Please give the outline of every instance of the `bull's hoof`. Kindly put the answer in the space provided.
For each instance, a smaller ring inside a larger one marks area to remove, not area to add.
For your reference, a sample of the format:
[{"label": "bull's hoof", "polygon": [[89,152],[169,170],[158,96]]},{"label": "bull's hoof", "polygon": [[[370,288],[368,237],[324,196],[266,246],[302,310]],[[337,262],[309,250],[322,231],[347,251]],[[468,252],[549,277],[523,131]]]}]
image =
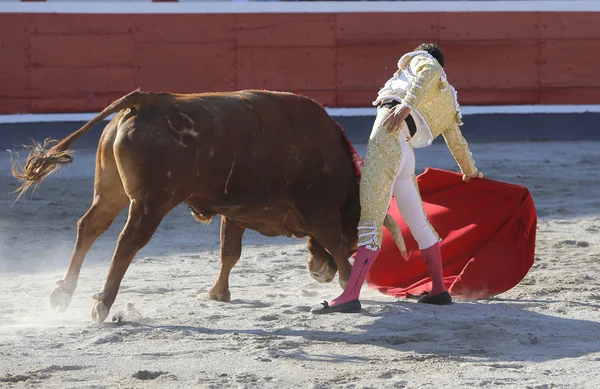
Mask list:
[{"label": "bull's hoof", "polygon": [[59,312],[63,312],[67,309],[70,304],[74,290],[65,288],[59,280],[58,284],[61,286],[56,287],[52,292],[50,298],[50,304],[52,309],[58,309]]},{"label": "bull's hoof", "polygon": [[103,302],[99,301],[97,301],[94,305],[91,312],[92,319],[94,323],[99,324],[103,323],[109,313],[109,310]]},{"label": "bull's hoof", "polygon": [[309,271],[310,276],[315,280],[321,283],[328,283],[332,281],[335,277],[336,269],[333,269],[326,263],[321,266],[320,269],[314,269],[309,262],[307,266]]},{"label": "bull's hoof", "polygon": [[212,300],[224,302],[230,302],[231,300],[231,295],[229,290],[223,291],[219,291],[211,290],[208,294],[209,299]]}]

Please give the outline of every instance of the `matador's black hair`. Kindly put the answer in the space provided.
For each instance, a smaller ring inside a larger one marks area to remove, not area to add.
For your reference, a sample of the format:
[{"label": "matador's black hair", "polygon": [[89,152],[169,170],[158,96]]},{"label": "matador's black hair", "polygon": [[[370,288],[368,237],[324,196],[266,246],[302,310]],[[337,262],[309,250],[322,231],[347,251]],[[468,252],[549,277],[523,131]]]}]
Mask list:
[{"label": "matador's black hair", "polygon": [[441,50],[436,44],[432,43],[423,43],[416,48],[415,51],[425,51],[429,53],[431,55],[439,62],[442,67],[444,67],[444,56]]}]

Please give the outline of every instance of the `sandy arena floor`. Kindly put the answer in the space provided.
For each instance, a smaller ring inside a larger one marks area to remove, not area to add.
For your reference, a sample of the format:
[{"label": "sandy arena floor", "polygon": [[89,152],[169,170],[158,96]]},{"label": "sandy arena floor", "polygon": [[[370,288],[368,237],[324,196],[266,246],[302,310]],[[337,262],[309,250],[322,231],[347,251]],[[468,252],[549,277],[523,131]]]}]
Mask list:
[{"label": "sandy arena floor", "polygon": [[[308,276],[305,265],[307,254],[304,240],[263,237],[253,232],[246,232],[242,257],[231,277],[232,303],[219,303],[205,299],[218,270],[219,218],[206,227],[194,221],[184,205],[169,214],[149,244],[137,256],[124,279],[119,296],[106,323],[99,326],[90,323],[91,295],[99,290],[105,278],[118,233],[124,225],[124,212],[96,243],[85,262],[69,311],[59,314],[50,310],[49,294],[66,269],[75,238],[77,220],[89,207],[92,195],[94,151],[78,150],[73,165],[48,178],[33,196],[27,196],[12,206],[16,181],[11,177],[8,152],[0,153],[0,387],[5,388],[485,388],[600,388],[600,142],[552,143],[472,144],[475,161],[487,177],[527,186],[532,192],[539,216],[536,263],[526,278],[513,290],[486,301],[462,302],[446,307],[423,306],[412,300],[398,300],[364,288],[362,315],[310,315],[309,308],[340,293],[337,278],[332,284],[319,284]],[[419,172],[427,165],[453,170],[458,169],[445,146],[437,144],[417,152]],[[111,323],[113,314],[121,314],[123,323]],[[364,156],[365,145],[356,146]]]}]

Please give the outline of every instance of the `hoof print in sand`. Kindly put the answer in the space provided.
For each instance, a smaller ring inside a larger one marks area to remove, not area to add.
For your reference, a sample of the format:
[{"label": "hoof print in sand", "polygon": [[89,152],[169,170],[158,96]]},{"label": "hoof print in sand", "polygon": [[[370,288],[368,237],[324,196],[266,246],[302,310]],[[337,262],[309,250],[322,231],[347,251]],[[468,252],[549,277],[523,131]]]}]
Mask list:
[{"label": "hoof print in sand", "polygon": [[128,303],[125,311],[120,311],[115,314],[112,318],[112,322],[116,323],[118,325],[122,325],[127,323],[125,322],[129,322],[136,321],[142,319],[142,315],[135,307],[132,303]]},{"label": "hoof print in sand", "polygon": [[[166,372],[159,371],[153,372],[146,370],[139,370],[139,371],[133,374],[132,377],[141,380],[152,380],[156,379],[161,376],[169,374]],[[168,375],[171,376],[173,375]]]},{"label": "hoof print in sand", "polygon": [[586,248],[590,246],[589,242],[584,241],[570,240],[563,240],[555,243],[555,247],[575,247]]}]

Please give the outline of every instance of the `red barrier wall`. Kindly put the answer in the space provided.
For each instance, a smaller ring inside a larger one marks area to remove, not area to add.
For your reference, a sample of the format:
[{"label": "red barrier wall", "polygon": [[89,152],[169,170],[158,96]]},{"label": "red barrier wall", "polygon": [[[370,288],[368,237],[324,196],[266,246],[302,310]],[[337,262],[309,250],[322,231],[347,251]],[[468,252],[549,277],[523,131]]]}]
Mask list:
[{"label": "red barrier wall", "polygon": [[516,104],[600,104],[600,13],[556,12],[455,12],[451,13],[368,14],[363,13],[215,14],[140,14],[134,15],[0,14],[0,113],[43,112],[96,112],[116,98],[138,87],[152,91],[195,92],[257,88],[290,91],[309,95],[328,107],[367,107],[375,97],[378,89],[394,73],[399,57],[423,41],[439,43],[445,52],[448,77],[458,91],[461,105]]}]

